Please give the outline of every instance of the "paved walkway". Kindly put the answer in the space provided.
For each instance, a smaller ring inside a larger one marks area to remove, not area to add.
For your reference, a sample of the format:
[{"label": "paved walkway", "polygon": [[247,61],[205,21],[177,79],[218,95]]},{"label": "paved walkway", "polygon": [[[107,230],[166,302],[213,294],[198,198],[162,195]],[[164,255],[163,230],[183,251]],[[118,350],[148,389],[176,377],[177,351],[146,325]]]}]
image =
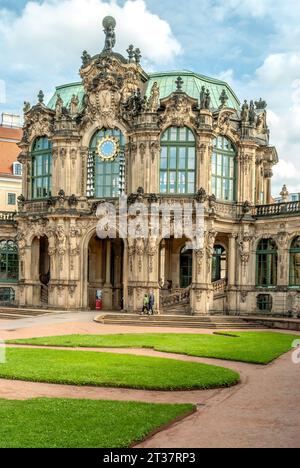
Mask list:
[{"label": "paved walkway", "polygon": [[300,365],[293,365],[290,352],[269,366],[259,368],[255,367],[251,368],[247,371],[247,378],[242,385],[236,387],[227,392],[220,392],[209,400],[205,406],[192,416],[153,437],[139,446],[143,448],[168,448],[181,446],[187,448],[274,448],[300,448]]},{"label": "paved walkway", "polygon": [[[195,403],[199,410],[193,415],[152,437],[138,447],[156,448],[183,447],[187,448],[204,447],[300,447],[300,366],[292,363],[290,352],[270,365],[263,366],[161,353],[151,350],[106,349],[90,348],[89,350],[97,352],[110,352],[157,356],[197,362],[205,362],[231,368],[240,372],[242,380],[240,384],[232,388],[206,391],[176,392],[163,392],[71,386],[0,380],[0,398],[23,399],[38,397],[56,397],[143,401],[159,403]],[[103,326],[92,322],[94,313],[79,313],[33,318],[31,325],[26,318],[14,322],[0,322],[0,339],[71,334],[72,333],[93,334],[162,332],[210,333],[214,330],[168,329],[145,329],[138,327]]]}]

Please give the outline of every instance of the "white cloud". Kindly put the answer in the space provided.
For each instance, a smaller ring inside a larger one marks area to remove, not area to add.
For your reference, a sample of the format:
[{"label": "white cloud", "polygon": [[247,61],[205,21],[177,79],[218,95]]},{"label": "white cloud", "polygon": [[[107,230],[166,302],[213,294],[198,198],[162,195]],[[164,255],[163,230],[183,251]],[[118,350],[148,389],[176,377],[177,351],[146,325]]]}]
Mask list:
[{"label": "white cloud", "polygon": [[[104,43],[102,20],[105,15],[113,15],[117,21],[117,42],[115,50],[124,54],[129,44],[133,44],[141,49],[145,63],[150,66],[159,63],[170,63],[181,50],[181,46],[174,37],[168,23],[149,11],[144,0],[127,0],[122,7],[113,0],[108,1],[100,0],[45,0],[40,3],[28,2],[20,15],[9,14],[4,10],[0,10],[0,24],[1,56],[0,72],[10,74],[13,80],[17,78],[21,82],[16,86],[22,86],[24,99],[32,98],[41,87],[49,91],[57,85],[70,80],[80,80],[77,72],[81,64],[80,56],[85,48],[92,55],[98,53],[102,50]],[[20,91],[10,89],[11,97],[16,97],[15,93]]]},{"label": "white cloud", "polygon": [[289,81],[300,77],[300,53],[280,53],[269,55],[265,60],[262,66],[257,70],[257,74],[258,78],[262,80],[266,80],[270,83],[276,84],[281,82],[285,83],[288,78]]}]

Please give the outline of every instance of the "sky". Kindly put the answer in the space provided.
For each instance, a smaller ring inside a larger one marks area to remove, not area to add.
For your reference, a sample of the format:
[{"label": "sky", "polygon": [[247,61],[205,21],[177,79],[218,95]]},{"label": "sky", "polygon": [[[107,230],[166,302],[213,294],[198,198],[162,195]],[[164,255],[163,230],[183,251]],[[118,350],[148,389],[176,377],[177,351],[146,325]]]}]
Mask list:
[{"label": "sky", "polygon": [[300,192],[300,0],[193,0],[177,2],[170,0],[0,0],[0,113],[6,111],[21,113],[24,101],[36,102],[38,91],[43,88],[47,101],[53,93],[55,86],[79,80],[78,70],[81,65],[81,56],[84,49],[94,55],[103,49],[102,18],[107,15],[113,15],[117,21],[117,43],[115,50],[124,54],[130,43],[141,49],[143,56],[142,64],[146,71],[189,70],[226,81],[231,85],[241,101],[262,98],[268,102],[268,122],[271,133],[271,144],[276,146],[281,162],[274,168],[273,195],[278,195],[283,184],[287,184],[289,192]]}]

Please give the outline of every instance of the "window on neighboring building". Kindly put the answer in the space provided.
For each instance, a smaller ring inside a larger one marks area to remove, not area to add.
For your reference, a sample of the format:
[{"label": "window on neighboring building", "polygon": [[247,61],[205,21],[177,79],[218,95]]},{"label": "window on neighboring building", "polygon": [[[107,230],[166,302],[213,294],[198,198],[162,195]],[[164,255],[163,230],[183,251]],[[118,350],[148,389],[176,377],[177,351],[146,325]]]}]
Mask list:
[{"label": "window on neighboring building", "polygon": [[[116,198],[125,192],[125,138],[123,134],[118,128],[113,129],[103,129],[96,132],[91,141],[88,160],[87,175],[87,196],[95,198],[107,197]],[[118,151],[114,155],[114,145],[113,141],[118,141]],[[105,138],[112,137],[112,140],[105,145]],[[114,157],[110,158],[111,154]]]},{"label": "window on neighboring building", "polygon": [[22,174],[22,164],[21,164],[17,162],[16,161],[13,165],[13,174],[16,176],[21,176]]},{"label": "window on neighboring building", "polygon": [[290,274],[290,281],[289,279],[290,286],[296,286],[300,287],[300,235],[293,240],[293,241],[291,245],[290,252],[290,268],[289,266]]},{"label": "window on neighboring building", "polygon": [[14,193],[8,193],[8,200],[7,202],[9,206],[15,206],[16,204],[16,194]]},{"label": "window on neighboring building", "polygon": [[13,241],[10,240],[6,241],[0,241],[0,282],[14,282],[18,281],[18,274],[19,270],[18,265],[19,264],[18,259],[18,249],[16,243]]},{"label": "window on neighboring building", "polygon": [[31,195],[33,199],[42,199],[47,198],[51,196],[52,176],[52,144],[47,137],[43,137],[35,140],[31,154],[32,163],[31,176]]},{"label": "window on neighboring building", "polygon": [[161,140],[160,176],[160,193],[173,194],[190,194],[195,193],[196,175],[196,147],[194,133],[188,128],[169,127],[163,134]]},{"label": "window on neighboring building", "polygon": [[264,287],[271,287],[277,285],[277,248],[276,244],[273,239],[264,239],[260,241],[257,250],[257,286]]},{"label": "window on neighboring building", "polygon": [[212,282],[215,282],[226,278],[227,272],[227,258],[226,251],[224,247],[220,245],[216,245],[214,248],[214,253],[212,259]]},{"label": "window on neighboring building", "polygon": [[212,158],[212,191],[218,200],[229,201],[235,201],[236,197],[236,150],[232,142],[225,137],[220,136],[214,140],[214,146]]}]

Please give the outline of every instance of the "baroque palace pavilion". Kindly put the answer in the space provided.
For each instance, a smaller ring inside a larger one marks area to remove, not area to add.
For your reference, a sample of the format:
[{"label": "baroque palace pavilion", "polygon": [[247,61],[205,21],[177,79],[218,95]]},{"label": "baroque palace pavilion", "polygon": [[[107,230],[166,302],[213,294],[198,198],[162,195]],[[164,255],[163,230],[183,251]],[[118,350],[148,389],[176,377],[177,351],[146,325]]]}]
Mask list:
[{"label": "baroque palace pavilion", "polygon": [[[276,149],[269,144],[266,104],[261,98],[241,104],[229,84],[188,71],[149,74],[141,68],[141,51],[129,45],[127,58],[113,51],[116,40],[114,19],[108,16],[104,19],[105,45],[101,53],[92,57],[84,50],[80,72],[80,82],[57,87],[54,95],[47,106],[41,91],[36,106],[25,102],[23,138],[19,145],[21,152],[18,160],[23,166],[23,189],[18,201],[18,213],[2,214],[0,229],[1,248],[0,289],[6,299],[22,307],[47,307],[51,309],[85,310],[94,308],[97,291],[102,290],[104,310],[140,311],[145,293],[154,290],[157,311],[162,312],[176,308],[193,315],[221,313],[245,314],[264,313],[297,315],[300,311],[300,202],[283,202],[274,204],[271,195],[272,168],[278,161]],[[170,207],[196,201],[204,205],[204,242],[201,248],[191,250],[187,238],[174,236],[174,215],[171,219],[171,236],[100,239],[96,232],[98,206],[107,200],[117,206],[121,194],[128,194],[128,206],[136,200],[147,207],[152,203],[166,202]]]}]

